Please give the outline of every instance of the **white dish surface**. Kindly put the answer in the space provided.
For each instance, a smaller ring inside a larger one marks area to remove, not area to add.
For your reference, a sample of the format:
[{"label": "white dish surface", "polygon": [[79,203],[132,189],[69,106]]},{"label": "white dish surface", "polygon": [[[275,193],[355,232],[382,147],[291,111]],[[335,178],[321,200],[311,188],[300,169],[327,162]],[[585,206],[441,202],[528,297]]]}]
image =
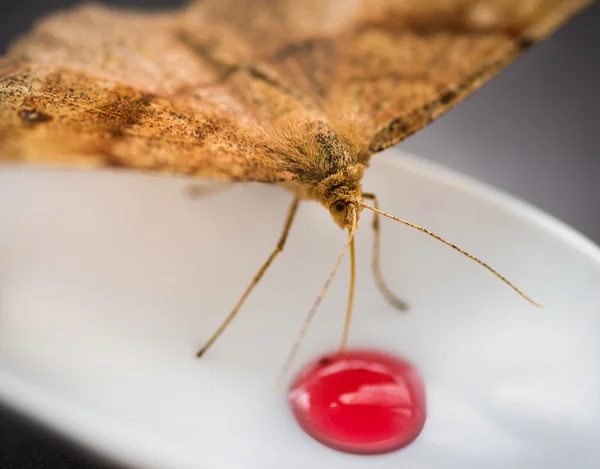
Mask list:
[{"label": "white dish surface", "polygon": [[[535,309],[481,267],[425,235],[388,220],[382,222],[383,271],[389,283],[412,307],[408,315],[395,311],[377,291],[371,273],[371,213],[363,212],[357,236],[357,288],[350,346],[378,348],[408,359],[420,370],[426,385],[429,418],[420,437],[406,449],[381,456],[356,456],[334,451],[314,441],[299,428],[287,406],[285,389],[273,390],[272,385],[303,321],[347,236],[334,225],[328,212],[315,203],[302,203],[286,246],[229,329],[201,361],[194,357],[196,350],[225,317],[277,241],[291,196],[279,187],[243,184],[196,201],[183,196],[190,180],[135,174],[1,168],[0,178],[0,400],[102,455],[135,467],[166,469],[389,469],[494,468],[593,469],[600,464],[600,250],[570,228],[520,201],[425,161],[392,150],[374,157],[364,180],[364,190],[378,193],[383,210],[431,229],[492,265],[547,308]],[[320,309],[290,375],[309,360],[336,348],[342,331],[348,283],[348,262],[346,258]]]}]

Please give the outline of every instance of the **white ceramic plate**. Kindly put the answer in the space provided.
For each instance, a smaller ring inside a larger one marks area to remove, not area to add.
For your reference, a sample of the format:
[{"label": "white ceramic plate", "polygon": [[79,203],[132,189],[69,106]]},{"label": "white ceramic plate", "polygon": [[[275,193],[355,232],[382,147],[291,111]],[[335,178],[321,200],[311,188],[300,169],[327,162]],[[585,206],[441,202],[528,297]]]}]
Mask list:
[{"label": "white ceramic plate", "polygon": [[[322,208],[312,202],[302,205],[286,247],[229,330],[202,361],[193,358],[196,350],[226,315],[278,238],[290,197],[278,187],[240,186],[199,201],[183,197],[187,180],[120,173],[0,170],[0,399],[93,450],[121,462],[145,468],[235,469],[474,468],[600,468],[600,250],[573,230],[519,201],[434,165],[393,151],[375,157],[364,181],[365,190],[378,192],[384,210],[432,229],[492,264],[547,308],[537,310],[479,266],[425,235],[387,220],[383,222],[384,273],[391,284],[412,307],[410,314],[398,313],[378,294],[370,270],[371,245],[370,214],[365,212],[357,235],[358,281],[351,345],[381,348],[411,360],[423,374],[427,389],[429,418],[419,439],[406,449],[382,456],[355,456],[334,451],[312,440],[297,426],[287,406],[284,390],[273,393],[272,385],[301,324],[346,238]],[[341,334],[348,282],[346,259],[321,308],[294,368],[336,347]]]}]

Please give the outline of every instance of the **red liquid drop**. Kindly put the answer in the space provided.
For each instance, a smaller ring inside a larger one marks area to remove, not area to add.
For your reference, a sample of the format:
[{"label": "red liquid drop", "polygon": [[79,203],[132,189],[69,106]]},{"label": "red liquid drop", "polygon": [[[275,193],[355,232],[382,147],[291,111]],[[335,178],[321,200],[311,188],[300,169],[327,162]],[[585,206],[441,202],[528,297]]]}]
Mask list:
[{"label": "red liquid drop", "polygon": [[414,366],[403,360],[380,352],[363,350],[359,351],[346,351],[327,356],[308,365],[296,378],[289,389],[289,402],[296,418],[303,429],[315,439],[328,446],[345,452],[363,454],[379,454],[403,448],[415,440],[423,428],[426,416],[424,385]]}]

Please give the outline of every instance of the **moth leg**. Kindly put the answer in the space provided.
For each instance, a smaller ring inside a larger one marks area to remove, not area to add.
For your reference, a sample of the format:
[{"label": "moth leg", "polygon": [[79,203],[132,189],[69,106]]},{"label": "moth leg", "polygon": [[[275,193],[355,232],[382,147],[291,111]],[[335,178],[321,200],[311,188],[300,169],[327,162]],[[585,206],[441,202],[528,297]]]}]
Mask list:
[{"label": "moth leg", "polygon": [[[379,219],[379,214],[374,213],[373,222],[372,226],[374,231],[373,258],[372,263],[372,268],[376,284],[381,293],[390,304],[401,311],[406,311],[408,307],[407,303],[400,299],[392,292],[384,281],[381,269],[380,255],[381,233]],[[375,208],[379,209],[378,199],[376,195],[372,193],[362,193],[363,198],[372,200]]]},{"label": "moth leg", "polygon": [[234,183],[224,181],[224,182],[217,181],[209,184],[197,184],[189,185],[185,190],[185,195],[190,198],[195,199],[206,197],[215,194],[232,187]]},{"label": "moth leg", "polygon": [[197,352],[197,357],[201,357],[206,352],[225,330],[237,314],[246,299],[254,288],[258,283],[268,268],[275,258],[283,249],[290,230],[291,226],[296,214],[300,199],[295,197],[290,207],[282,232],[275,248],[253,278],[251,282],[233,309],[226,318],[201,349]]}]

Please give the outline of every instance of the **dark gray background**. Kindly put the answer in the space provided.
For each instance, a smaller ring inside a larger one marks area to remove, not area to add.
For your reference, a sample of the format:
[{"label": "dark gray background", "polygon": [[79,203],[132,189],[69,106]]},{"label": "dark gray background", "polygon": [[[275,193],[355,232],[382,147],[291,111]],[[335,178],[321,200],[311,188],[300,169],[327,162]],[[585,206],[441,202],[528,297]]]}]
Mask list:
[{"label": "dark gray background", "polygon": [[[594,241],[600,244],[600,56],[600,4],[589,9],[548,40],[537,46],[472,97],[445,116],[401,144],[401,148],[441,163],[505,190],[543,209],[576,228]],[[47,468],[106,468],[85,454],[17,417],[9,410],[0,407],[0,469]],[[34,19],[45,12],[78,3],[72,0],[22,0],[3,3],[0,18],[0,52],[4,52],[11,38],[28,28]],[[182,2],[163,0],[112,0],[105,3],[133,5],[147,7],[153,5],[167,6]]]}]

